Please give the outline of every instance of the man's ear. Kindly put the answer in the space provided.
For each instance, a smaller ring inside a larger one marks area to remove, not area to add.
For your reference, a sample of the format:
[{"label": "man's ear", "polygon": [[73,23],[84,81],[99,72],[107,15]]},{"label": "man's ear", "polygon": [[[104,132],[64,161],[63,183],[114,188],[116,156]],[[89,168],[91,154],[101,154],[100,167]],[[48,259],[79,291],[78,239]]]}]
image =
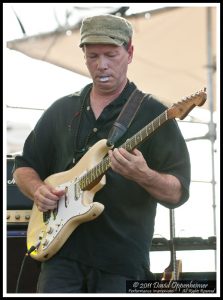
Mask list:
[{"label": "man's ear", "polygon": [[132,61],[134,49],[133,45],[132,45],[128,48],[127,52],[128,50],[128,55],[129,55],[128,59],[128,63],[131,63]]}]

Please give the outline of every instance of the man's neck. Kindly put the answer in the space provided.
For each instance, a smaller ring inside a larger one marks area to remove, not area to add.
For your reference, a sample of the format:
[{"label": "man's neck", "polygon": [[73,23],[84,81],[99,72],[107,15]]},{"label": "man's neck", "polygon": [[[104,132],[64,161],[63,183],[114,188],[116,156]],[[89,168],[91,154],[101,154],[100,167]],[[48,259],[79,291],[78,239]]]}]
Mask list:
[{"label": "man's neck", "polygon": [[90,94],[90,99],[91,107],[95,115],[96,119],[97,119],[105,107],[108,105],[118,97],[126,86],[127,80],[124,84],[119,86],[119,88],[114,91],[110,93],[104,93],[100,91],[96,91],[98,90],[93,86],[93,87]]}]

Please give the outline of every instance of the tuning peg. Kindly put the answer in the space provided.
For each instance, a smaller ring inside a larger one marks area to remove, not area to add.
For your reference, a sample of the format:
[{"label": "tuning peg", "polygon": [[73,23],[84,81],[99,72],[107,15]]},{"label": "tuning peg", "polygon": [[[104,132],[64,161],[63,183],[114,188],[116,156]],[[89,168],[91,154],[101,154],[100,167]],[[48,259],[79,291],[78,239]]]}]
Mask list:
[{"label": "tuning peg", "polygon": [[201,89],[197,92],[198,94],[202,92],[206,92],[206,87],[202,88],[204,89]]}]

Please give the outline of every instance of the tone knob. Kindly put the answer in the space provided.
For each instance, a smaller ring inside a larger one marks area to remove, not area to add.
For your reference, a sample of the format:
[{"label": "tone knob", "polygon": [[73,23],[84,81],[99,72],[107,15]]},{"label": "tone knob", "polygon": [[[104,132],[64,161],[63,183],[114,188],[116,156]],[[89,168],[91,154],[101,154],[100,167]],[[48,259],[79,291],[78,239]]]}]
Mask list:
[{"label": "tone knob", "polygon": [[42,245],[45,246],[47,245],[49,241],[46,239],[45,238],[42,242]]},{"label": "tone knob", "polygon": [[53,228],[52,227],[48,227],[50,228],[47,228],[46,232],[49,234],[51,234],[53,232]]}]

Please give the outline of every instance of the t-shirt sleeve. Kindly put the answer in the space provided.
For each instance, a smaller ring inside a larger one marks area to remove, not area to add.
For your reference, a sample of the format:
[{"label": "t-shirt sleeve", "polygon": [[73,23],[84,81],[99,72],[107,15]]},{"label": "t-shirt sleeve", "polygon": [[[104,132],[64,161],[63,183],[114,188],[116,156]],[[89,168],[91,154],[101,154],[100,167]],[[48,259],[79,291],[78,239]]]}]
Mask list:
[{"label": "t-shirt sleeve", "polygon": [[34,169],[39,175],[43,181],[48,175],[50,166],[50,157],[53,158],[53,152],[54,143],[52,138],[53,134],[55,121],[53,119],[51,110],[48,111],[44,112],[34,128],[29,135],[25,141],[22,154],[15,157],[15,159],[13,171],[18,168],[23,167],[30,167]]}]

